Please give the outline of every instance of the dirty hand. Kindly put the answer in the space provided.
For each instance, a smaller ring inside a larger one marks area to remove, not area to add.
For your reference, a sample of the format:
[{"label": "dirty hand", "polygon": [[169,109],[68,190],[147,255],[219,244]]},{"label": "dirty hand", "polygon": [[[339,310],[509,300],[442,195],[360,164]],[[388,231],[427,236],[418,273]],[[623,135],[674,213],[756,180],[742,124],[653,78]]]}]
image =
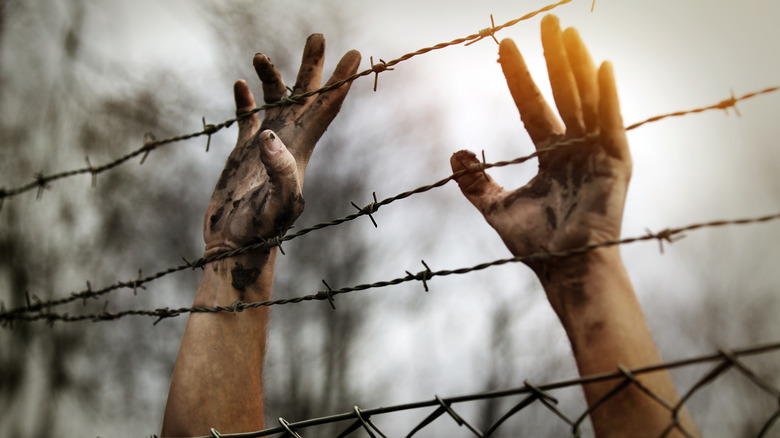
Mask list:
[{"label": "dirty hand", "polygon": [[[228,159],[207,209],[204,223],[205,257],[279,235],[288,229],[303,210],[304,203],[301,193],[306,166],[316,143],[338,112],[350,86],[348,83],[335,89],[303,99],[298,103],[266,109],[262,125],[256,113],[238,121],[239,132],[237,144]],[[318,89],[321,83],[325,45],[324,36],[315,33],[307,39],[298,76],[292,94],[297,95]],[[273,103],[282,99],[287,91],[280,74],[265,55],[256,54],[253,60],[254,67],[262,83],[265,103]],[[355,73],[360,62],[360,54],[353,50],[343,56],[326,85],[340,81]],[[248,112],[257,106],[253,96],[244,80],[235,82],[234,91],[237,116]]]},{"label": "dirty hand", "polygon": [[[496,230],[514,255],[523,256],[538,253],[563,251],[619,237],[626,192],[631,173],[631,162],[611,65],[606,62],[597,70],[576,30],[569,28],[562,32],[557,17],[547,16],[542,21],[542,39],[552,90],[559,113],[565,124],[565,129],[539,92],[514,42],[507,39],[500,43],[499,60],[521,118],[537,149],[541,149],[565,139],[588,138],[539,155],[539,173],[526,185],[515,190],[505,190],[490,177],[480,172],[463,174],[457,180],[462,192]],[[472,152],[460,151],[451,156],[451,164],[454,172],[467,168],[478,168],[479,161]],[[556,258],[547,261],[526,263],[539,274],[556,265]]]}]

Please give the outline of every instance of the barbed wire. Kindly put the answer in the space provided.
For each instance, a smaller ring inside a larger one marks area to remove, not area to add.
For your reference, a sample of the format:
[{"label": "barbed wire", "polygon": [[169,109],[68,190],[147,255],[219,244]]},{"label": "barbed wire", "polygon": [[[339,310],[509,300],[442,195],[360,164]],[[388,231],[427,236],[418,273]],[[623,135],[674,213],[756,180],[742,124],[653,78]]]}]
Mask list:
[{"label": "barbed wire", "polygon": [[[432,412],[410,430],[405,437],[410,438],[446,414],[461,427],[466,427],[474,436],[482,438],[491,436],[509,419],[534,404],[541,404],[568,427],[572,437],[579,437],[582,432],[581,428],[588,416],[603,403],[632,385],[667,409],[669,413],[669,424],[659,436],[664,437],[675,430],[686,436],[693,436],[680,423],[679,413],[693,395],[725,374],[729,370],[734,369],[744,375],[750,382],[775,401],[780,397],[778,386],[762,376],[743,361],[742,357],[774,353],[780,350],[780,342],[775,342],[729,350],[720,348],[716,353],[630,369],[619,364],[616,371],[538,385],[532,384],[527,379],[521,387],[495,390],[445,398],[435,395],[434,399],[371,409],[361,409],[356,406],[349,412],[292,422],[280,417],[278,421],[279,425],[259,431],[245,433],[223,434],[212,428],[210,437],[253,438],[280,434],[281,437],[300,437],[299,431],[325,425],[348,422],[338,437],[344,437],[359,429],[363,429],[373,438],[378,434],[383,437],[387,436],[370,418],[401,412],[435,408]],[[701,376],[681,398],[678,403],[672,404],[656,394],[638,378],[642,375],[665,370],[670,370],[715,362],[715,366]],[[523,397],[483,432],[471,424],[457,413],[453,405],[483,400],[513,397]],[[558,405],[558,399],[549,393],[553,391],[611,380],[616,385],[602,397],[577,415],[566,414]],[[780,407],[776,407],[754,436],[758,438],[767,436],[773,426],[780,417]]]},{"label": "barbed wire", "polygon": [[[358,211],[347,216],[319,223],[292,233],[268,239],[230,251],[220,253],[210,257],[197,259],[193,262],[183,258],[184,263],[144,277],[139,269],[139,276],[130,280],[120,281],[99,289],[93,289],[88,281],[87,288],[64,297],[41,301],[37,296],[25,293],[26,305],[6,310],[0,301],[0,321],[7,322],[10,315],[32,312],[40,312],[44,309],[58,306],[80,300],[96,299],[111,292],[123,289],[132,289],[135,295],[139,288],[144,289],[146,284],[170,274],[190,269],[201,268],[211,262],[228,258],[251,251],[276,247],[281,248],[282,243],[315,231],[349,222],[363,216],[368,216],[376,226],[373,215],[379,208],[400,200],[441,187],[467,172],[483,172],[488,169],[523,163],[537,157],[542,154],[551,152],[559,148],[589,141],[587,136],[559,141],[547,147],[541,148],[530,154],[510,160],[491,163],[482,162],[469,168],[454,173],[433,183],[416,188],[378,201],[374,192],[374,201],[361,208],[352,202],[352,204]],[[649,123],[656,122],[667,118],[699,113],[712,110],[727,110],[736,107],[736,103],[761,95],[777,91],[780,87],[770,87],[759,91],[751,92],[737,98],[733,96],[717,103],[685,111],[680,111],[654,116],[628,126],[626,130],[632,130]],[[146,311],[130,311],[126,314],[143,314],[151,316],[161,316],[156,313],[150,314]],[[71,316],[62,321],[77,321],[91,318]],[[105,314],[105,319],[112,319],[109,314]]]},{"label": "barbed wire", "polygon": [[232,118],[216,124],[207,124],[203,117],[203,130],[163,139],[156,139],[150,134],[144,134],[144,144],[139,148],[110,162],[97,166],[90,165],[88,156],[84,158],[87,163],[86,167],[44,175],[42,172],[34,175],[34,181],[11,189],[0,188],[0,209],[4,200],[32,190],[37,189],[37,198],[41,197],[44,190],[50,187],[51,182],[79,175],[90,174],[94,185],[97,175],[104,172],[115,168],[139,156],[143,156],[139,164],[143,164],[150,152],[167,145],[207,135],[207,144],[206,151],[208,151],[212,135],[243,119],[270,108],[302,103],[306,98],[335,89],[371,74],[375,74],[374,91],[376,91],[378,75],[389,70],[393,70],[393,66],[413,58],[430,52],[465,43],[472,44],[505,28],[510,27],[560,6],[571,2],[573,0],[563,0],[553,4],[550,4],[523,16],[500,25],[481,30],[477,33],[464,37],[422,48],[386,62],[381,59],[376,65],[370,57],[371,67],[334,83],[309,92],[295,95],[285,96],[277,102],[265,104]]},{"label": "barbed wire", "polygon": [[[629,244],[642,241],[657,240],[662,246],[664,242],[671,243],[684,237],[684,233],[701,229],[768,222],[780,219],[780,213],[757,217],[728,220],[719,220],[692,224],[676,228],[668,228],[657,233],[649,232],[645,235],[617,240],[604,241],[564,251],[535,253],[530,255],[505,258],[457,269],[432,271],[425,261],[421,261],[425,269],[416,273],[406,272],[406,276],[380,281],[335,289],[331,288],[324,279],[323,282],[327,288],[312,294],[292,298],[252,302],[237,301],[229,305],[208,307],[204,306],[185,307],[172,309],[167,307],[150,310],[128,310],[108,313],[106,300],[103,312],[99,313],[72,315],[65,313],[56,313],[49,310],[52,305],[34,304],[28,299],[28,307],[20,307],[7,311],[3,308],[0,312],[0,326],[10,326],[16,321],[29,322],[43,320],[47,322],[107,321],[114,320],[127,316],[147,316],[156,318],[155,324],[164,319],[191,313],[241,312],[247,309],[297,303],[308,301],[327,301],[335,309],[334,299],[336,295],[387,287],[415,281],[421,282],[426,292],[429,290],[428,283],[432,278],[455,275],[461,275],[511,263],[539,261],[554,258],[565,258],[583,254],[601,248]],[[136,281],[122,283],[123,287],[140,287]],[[97,298],[99,291],[92,291],[90,297],[80,296],[75,299]],[[59,301],[74,300],[67,298]]]},{"label": "barbed wire", "polygon": [[[140,270],[137,278],[125,281],[120,281],[105,287],[93,290],[88,281],[86,289],[72,293],[68,296],[43,301],[36,296],[25,292],[26,305],[6,310],[4,304],[0,301],[0,320],[3,324],[17,319],[30,320],[10,316],[31,312],[40,312],[35,320],[42,319],[51,320],[54,314],[42,311],[44,309],[62,305],[80,300],[96,299],[111,292],[123,289],[132,289],[135,295],[139,288],[144,289],[146,284],[170,274],[190,269],[201,268],[211,262],[225,259],[254,250],[281,247],[282,243],[312,232],[351,221],[363,216],[368,216],[376,226],[373,214],[381,207],[417,194],[423,193],[442,186],[468,172],[482,172],[491,168],[523,163],[537,157],[542,154],[551,152],[559,148],[590,140],[586,137],[563,140],[529,154],[511,160],[488,163],[483,162],[470,168],[456,172],[431,184],[425,185],[378,201],[374,192],[374,201],[361,208],[352,203],[358,211],[347,216],[319,223],[292,233],[265,240],[206,258],[200,258],[193,262],[183,258],[184,264],[172,267],[148,276],[143,276]],[[751,92],[737,98],[733,96],[714,104],[689,110],[657,115],[628,126],[625,130],[632,130],[644,125],[662,120],[669,117],[676,117],[718,109],[725,110],[736,107],[736,103],[761,95],[777,91],[780,87],[770,87],[759,91]],[[102,320],[108,320],[130,315],[145,315],[163,317],[168,317],[169,313],[158,309],[151,314],[147,311],[127,311],[116,314],[104,313]],[[82,316],[71,316],[59,315],[59,321],[79,321],[93,318]],[[43,318],[44,313],[50,317]]]}]

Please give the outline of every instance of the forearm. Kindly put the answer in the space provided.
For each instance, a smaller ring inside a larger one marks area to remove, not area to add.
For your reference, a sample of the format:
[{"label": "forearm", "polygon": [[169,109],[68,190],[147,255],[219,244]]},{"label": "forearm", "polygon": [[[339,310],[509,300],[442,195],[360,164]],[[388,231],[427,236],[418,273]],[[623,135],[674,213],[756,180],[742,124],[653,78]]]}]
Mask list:
[{"label": "forearm", "polygon": [[[220,432],[244,432],[263,429],[262,370],[265,353],[269,312],[267,306],[239,312],[195,313],[190,315],[176,362],[163,422],[162,436],[208,436],[211,427]],[[264,301],[270,299],[276,253],[275,248],[268,253],[249,254],[206,264],[193,307],[227,306],[239,300],[243,302]]]},{"label": "forearm", "polygon": [[[544,288],[569,337],[580,374],[584,376],[617,371],[619,364],[629,369],[662,363],[661,358],[650,332],[617,248],[603,248],[561,265],[561,269],[539,273]],[[650,397],[635,385],[630,385],[611,397],[590,414],[598,437],[618,436],[657,437],[673,420],[672,412]],[[668,373],[663,371],[639,376],[639,380],[651,391],[673,407],[680,399]],[[584,390],[590,407],[618,384],[617,380],[585,385]],[[681,413],[682,424],[686,430],[695,435],[697,431],[684,409]],[[674,433],[667,436],[678,436]]]}]

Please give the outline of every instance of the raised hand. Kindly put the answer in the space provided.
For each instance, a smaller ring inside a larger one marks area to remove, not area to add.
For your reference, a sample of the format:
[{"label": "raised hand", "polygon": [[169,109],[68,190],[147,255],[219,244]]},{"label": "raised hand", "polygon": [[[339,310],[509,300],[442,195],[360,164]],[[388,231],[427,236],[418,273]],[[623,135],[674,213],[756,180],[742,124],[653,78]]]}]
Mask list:
[{"label": "raised hand", "polygon": [[[516,257],[538,253],[560,252],[619,238],[624,204],[632,167],[611,65],[604,62],[597,71],[577,32],[571,28],[561,31],[557,18],[548,15],[542,21],[542,39],[552,90],[563,125],[542,97],[514,43],[505,39],[500,45],[500,62],[512,95],[526,128],[538,150],[551,147],[551,151],[540,151],[538,173],[525,187],[507,191],[482,172],[463,173],[457,180],[462,192],[481,212]],[[569,257],[532,259],[526,262],[536,273],[569,338],[581,376],[616,371],[620,365],[630,368],[660,363],[661,359],[645,320],[617,247],[612,246]],[[590,414],[597,437],[661,436],[669,425],[677,422],[670,411],[636,387],[629,387],[607,400],[601,400],[614,388],[615,381],[583,385],[588,405],[597,406]],[[668,372],[638,377],[644,386],[672,406],[680,400]],[[451,157],[453,172],[465,169],[480,170],[480,163],[471,151],[459,151]],[[686,412],[681,410],[678,424],[688,436],[697,436],[695,426]],[[682,436],[682,431],[673,429],[667,436]]]},{"label": "raised hand", "polygon": [[[301,190],[306,165],[317,141],[337,114],[349,88],[349,83],[332,90],[306,98],[297,104],[267,109],[262,124],[256,113],[238,121],[239,132],[237,144],[228,159],[208,207],[204,223],[205,257],[279,235],[288,229],[304,208]],[[212,428],[223,432],[244,432],[262,429],[264,424],[262,378],[269,317],[268,306],[243,310],[239,313],[194,313],[190,315],[174,370],[163,422],[162,436],[207,436]],[[248,301],[265,301],[270,298],[273,281],[276,250],[247,253],[209,263],[204,271],[193,303],[193,307],[208,307]],[[324,37],[317,34],[308,37],[293,94],[297,95],[320,88],[324,51]],[[286,88],[279,73],[266,56],[257,53],[254,58],[254,66],[262,82],[265,101],[271,104],[285,98]],[[341,59],[327,84],[333,84],[354,74],[360,61],[360,53],[351,50]],[[255,108],[256,103],[246,83],[238,80],[233,88],[238,116]]]},{"label": "raised hand", "polygon": [[[525,126],[538,150],[565,139],[587,139],[539,155],[539,172],[528,184],[515,190],[507,190],[482,173],[468,173],[458,178],[457,182],[465,196],[475,205],[499,234],[512,253],[519,256],[543,252],[558,252],[619,237],[625,196],[631,173],[631,161],[621,117],[611,65],[606,62],[597,70],[576,30],[569,28],[562,32],[556,17],[547,15],[542,21],[542,40],[553,94],[565,128],[551,110],[532,79],[524,61],[513,41],[506,39],[500,43],[499,59],[510,90]],[[461,150],[451,157],[453,172],[478,165],[479,161],[473,153]],[[538,273],[554,261],[528,264]]]},{"label": "raised hand", "polygon": [[[335,89],[302,99],[298,103],[266,109],[262,125],[257,113],[238,121],[239,132],[237,144],[228,159],[207,209],[204,224],[205,256],[241,247],[282,233],[288,229],[303,210],[302,188],[305,169],[316,143],[339,111],[350,86],[349,82]],[[307,39],[298,76],[291,94],[296,95],[319,89],[321,82],[325,45],[324,36],[314,33]],[[256,54],[252,62],[262,83],[265,103],[274,103],[284,99],[287,90],[279,72],[265,55]],[[340,81],[355,73],[360,62],[360,54],[353,50],[343,56],[326,86]],[[246,83],[241,80],[235,83],[234,90],[237,116],[246,113],[256,107],[255,100]]]}]

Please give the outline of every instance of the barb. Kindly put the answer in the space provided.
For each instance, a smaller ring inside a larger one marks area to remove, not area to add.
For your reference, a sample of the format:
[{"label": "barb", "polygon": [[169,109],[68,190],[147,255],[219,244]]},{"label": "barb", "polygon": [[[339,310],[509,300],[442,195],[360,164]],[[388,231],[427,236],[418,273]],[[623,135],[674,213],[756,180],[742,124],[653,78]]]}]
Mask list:
[{"label": "barb", "polygon": [[493,14],[490,14],[491,27],[483,29],[479,31],[480,38],[471,41],[465,44],[465,46],[468,46],[482,40],[484,38],[490,36],[495,42],[498,46],[500,44],[496,38],[495,33],[496,29]]},{"label": "barb", "polygon": [[[482,31],[469,36],[423,48],[387,62],[380,59],[380,63],[374,64],[371,57],[371,67],[332,84],[312,91],[296,95],[286,96],[279,101],[260,106],[238,116],[217,124],[207,124],[203,118],[203,130],[196,132],[158,140],[146,133],[143,146],[125,155],[103,165],[92,167],[92,166],[45,175],[41,173],[35,175],[35,181],[13,188],[0,190],[0,201],[6,198],[10,198],[37,188],[39,198],[49,183],[62,179],[84,174],[91,174],[94,179],[97,174],[116,168],[135,157],[142,155],[141,164],[145,161],[150,152],[163,146],[206,135],[207,139],[206,151],[208,152],[212,135],[236,122],[269,108],[294,104],[298,104],[306,98],[338,88],[357,79],[375,73],[374,91],[376,91],[377,82],[379,73],[389,70],[393,70],[393,66],[417,56],[448,47],[483,38]],[[522,21],[527,20],[539,14],[571,2],[573,0],[563,0],[527,14],[522,17],[492,28],[491,34],[507,27],[513,26]]]},{"label": "barb", "polygon": [[[327,290],[321,290],[314,294],[285,299],[246,303],[236,302],[229,306],[179,308],[175,309],[163,308],[152,310],[129,310],[113,313],[105,311],[95,314],[74,315],[53,313],[47,310],[57,300],[59,304],[79,299],[94,298],[117,288],[132,288],[149,281],[150,277],[119,283],[97,291],[86,290],[65,298],[48,302],[38,301],[0,313],[0,325],[6,326],[15,321],[34,321],[43,320],[51,323],[56,321],[71,322],[88,320],[95,321],[114,320],[129,315],[150,316],[158,318],[155,324],[163,319],[189,313],[241,312],[246,309],[311,301],[327,300],[331,302],[336,295],[387,287],[414,281],[421,281],[427,290],[430,280],[436,277],[465,274],[511,263],[525,262],[556,258],[563,258],[583,254],[601,248],[652,240],[667,240],[671,237],[680,236],[687,232],[708,228],[761,223],[780,219],[780,213],[757,217],[697,223],[636,237],[601,242],[559,252],[547,252],[501,259],[483,263],[469,267],[447,270],[431,271],[427,264],[423,263],[426,269],[415,274],[407,271],[406,276],[372,283],[334,289],[326,284]],[[181,270],[191,267],[190,264],[182,267],[172,268]],[[158,278],[163,275],[159,273],[152,277]]]},{"label": "barb", "polygon": [[357,205],[353,202],[350,203],[354,207],[362,214],[368,215],[375,228],[378,228],[377,222],[376,222],[372,214],[376,211],[378,202],[377,199],[376,192],[373,192],[373,200],[375,200],[362,208]]},{"label": "barb", "polygon": [[[367,421],[369,417],[430,408],[434,408],[433,413],[411,430],[406,436],[411,437],[417,432],[430,425],[434,420],[447,413],[459,424],[466,425],[476,436],[490,436],[505,420],[537,402],[542,403],[563,422],[572,427],[573,436],[579,436],[578,421],[573,421],[556,406],[557,400],[549,394],[550,391],[571,388],[597,382],[616,381],[618,386],[638,383],[637,376],[663,370],[670,370],[708,363],[717,363],[716,369],[725,366],[733,366],[743,373],[749,376],[749,381],[769,396],[776,400],[779,391],[777,387],[768,383],[753,370],[742,362],[738,358],[755,355],[768,354],[780,351],[780,342],[771,343],[740,348],[728,352],[720,351],[716,353],[632,369],[621,367],[615,372],[586,376],[579,378],[554,382],[541,385],[533,385],[527,382],[520,387],[474,393],[453,397],[443,398],[436,395],[433,399],[365,410],[355,409],[339,414],[294,422],[280,421],[281,426],[274,427],[259,431],[237,434],[224,434],[220,436],[250,438],[297,432],[309,428],[346,421],[353,421],[348,431],[363,427],[371,435],[371,429],[384,436],[374,423]],[[474,402],[481,400],[505,398],[515,396],[527,396],[523,400],[512,408],[484,434],[470,426],[450,407],[454,404]],[[757,436],[765,436],[780,414],[776,411],[766,421]],[[654,399],[660,398],[648,388],[641,385],[643,392],[649,392],[648,396]],[[671,418],[669,428],[677,428],[684,433],[688,432],[679,428],[675,420]],[[574,416],[583,419],[595,406],[586,407],[584,414]],[[695,384],[690,390],[695,393],[702,387]],[[674,408],[664,404],[670,411],[670,416],[674,415]],[[702,380],[711,380],[708,373]],[[613,390],[612,395],[618,392]]]}]

